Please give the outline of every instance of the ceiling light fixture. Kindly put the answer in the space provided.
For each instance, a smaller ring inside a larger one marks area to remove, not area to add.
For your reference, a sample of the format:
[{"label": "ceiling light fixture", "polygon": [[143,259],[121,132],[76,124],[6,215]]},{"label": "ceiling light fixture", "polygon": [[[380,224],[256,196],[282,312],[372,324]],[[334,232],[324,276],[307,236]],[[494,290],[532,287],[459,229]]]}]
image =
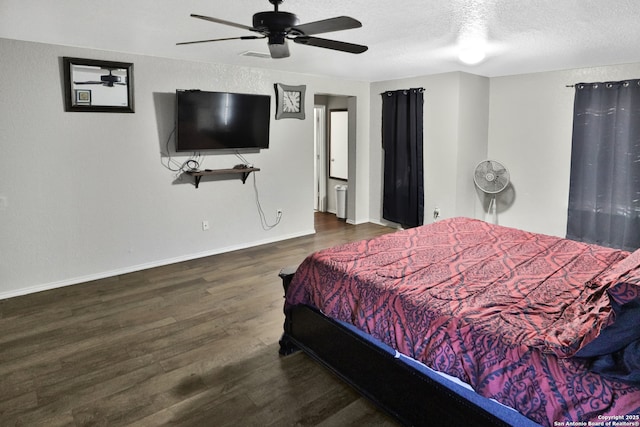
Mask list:
[{"label": "ceiling light fixture", "polygon": [[458,4],[460,8],[457,12],[460,25],[460,29],[458,35],[457,52],[459,60],[468,65],[474,65],[483,61],[486,56],[488,37],[488,22],[491,16],[491,2],[484,0],[469,0]]},{"label": "ceiling light fixture", "polygon": [[468,44],[461,46],[458,52],[458,57],[460,61],[466,64],[470,65],[474,65],[479,63],[483,61],[486,57],[486,53],[484,47],[480,44]]}]

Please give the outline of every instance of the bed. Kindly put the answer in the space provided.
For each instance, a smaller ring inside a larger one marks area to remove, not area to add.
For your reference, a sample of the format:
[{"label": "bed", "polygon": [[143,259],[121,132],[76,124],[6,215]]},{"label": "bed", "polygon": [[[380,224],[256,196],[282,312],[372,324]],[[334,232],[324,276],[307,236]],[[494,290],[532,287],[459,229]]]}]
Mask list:
[{"label": "bed", "polygon": [[298,268],[281,271],[285,292],[285,324],[280,346],[281,355],[301,349],[337,374],[405,425],[434,425],[446,420],[449,425],[547,425],[640,425],[640,250],[632,253],[501,226],[467,218],[454,218],[312,253]]}]

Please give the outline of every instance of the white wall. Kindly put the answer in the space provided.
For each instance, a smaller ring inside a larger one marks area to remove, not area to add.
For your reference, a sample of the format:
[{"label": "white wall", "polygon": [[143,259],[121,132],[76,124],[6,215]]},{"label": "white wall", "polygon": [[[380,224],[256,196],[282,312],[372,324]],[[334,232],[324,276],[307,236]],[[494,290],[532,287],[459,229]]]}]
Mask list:
[{"label": "white wall", "polygon": [[640,74],[640,63],[602,67],[488,78],[462,73],[450,73],[371,84],[371,194],[369,205],[372,221],[386,223],[381,217],[382,176],[381,121],[381,92],[420,86],[425,88],[424,106],[425,188],[425,222],[430,222],[434,206],[440,207],[442,217],[467,216],[484,219],[488,201],[472,184],[472,170],[479,161],[489,158],[501,161],[511,172],[511,184],[498,198],[498,220],[500,224],[563,237],[566,233],[573,112],[574,89],[565,87],[580,82],[610,81],[637,78]]},{"label": "white wall", "polygon": [[[381,221],[382,186],[381,95],[382,91],[424,86],[425,196],[425,222],[429,222],[435,205],[441,209],[442,217],[463,216],[482,217],[482,201],[473,185],[471,170],[480,159],[495,158],[510,168],[513,185],[500,207],[499,223],[562,237],[565,233],[569,178],[573,91],[567,84],[635,78],[640,74],[640,64],[635,64],[502,77],[490,79],[463,73],[450,73],[373,83],[335,80],[323,77],[192,62],[0,39],[0,221],[0,299],[17,295],[301,235],[313,232],[313,114],[305,120],[271,120],[271,148],[245,156],[262,171],[255,174],[267,220],[274,221],[276,208],[285,211],[281,224],[270,232],[262,229],[256,209],[252,175],[244,186],[239,179],[202,182],[198,190],[163,167],[161,153],[174,128],[174,90],[193,88],[273,95],[273,83],[307,84],[306,111],[312,111],[314,94],[342,95],[357,103],[356,114],[355,177],[354,222]],[[136,113],[130,114],[64,112],[61,56],[129,62],[134,63]],[[227,168],[239,162],[233,155],[207,156],[203,168]],[[204,232],[201,228],[202,219],[210,221],[211,230]]]},{"label": "white wall", "polygon": [[565,86],[580,82],[613,81],[640,77],[640,64],[623,65],[530,74],[495,78],[491,78],[488,157],[502,161],[509,169],[513,186],[512,191],[504,196],[510,203],[510,207],[500,206],[499,219],[500,224],[563,237],[566,233],[573,112],[574,89]]},{"label": "white wall", "polygon": [[465,73],[460,73],[460,91],[459,110],[457,168],[456,207],[452,216],[464,216],[483,219],[485,215],[483,199],[483,194],[477,190],[473,180],[473,172],[477,164],[487,158],[488,131],[489,119],[489,98],[490,82],[487,78]]},{"label": "white wall", "polygon": [[[281,224],[268,232],[262,229],[256,208],[252,174],[244,186],[238,178],[202,182],[197,190],[188,180],[181,181],[161,164],[167,160],[161,154],[174,126],[174,95],[176,89],[197,89],[274,95],[273,83],[307,84],[306,111],[312,111],[314,92],[354,96],[367,107],[369,102],[369,85],[363,82],[343,81],[314,76],[192,62],[0,39],[0,170],[0,216],[0,298],[66,285],[144,268],[306,234],[313,233],[313,114],[305,120],[272,120],[270,149],[245,155],[260,171],[255,174],[266,219],[273,223],[278,207],[285,211]],[[129,62],[134,63],[136,113],[130,114],[65,112],[63,99],[62,56]],[[364,154],[358,161],[359,173],[368,174],[368,109],[358,108],[358,145]],[[226,168],[240,162],[233,155],[210,155],[200,167]],[[357,201],[359,216],[368,217],[367,199]],[[202,232],[201,221],[209,220],[211,229]],[[275,115],[275,96],[272,96],[272,111]]]}]

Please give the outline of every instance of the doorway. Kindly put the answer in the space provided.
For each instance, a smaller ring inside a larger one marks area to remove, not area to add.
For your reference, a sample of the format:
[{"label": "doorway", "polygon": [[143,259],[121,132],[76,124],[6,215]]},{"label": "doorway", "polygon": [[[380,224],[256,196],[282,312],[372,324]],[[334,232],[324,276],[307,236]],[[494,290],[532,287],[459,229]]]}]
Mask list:
[{"label": "doorway", "polygon": [[[338,205],[336,185],[347,186],[346,215],[346,222],[355,223],[355,158],[356,122],[355,118],[356,98],[342,95],[314,95],[314,211],[336,214]],[[331,151],[331,113],[337,111],[347,112],[348,120],[347,150],[340,150],[342,154],[335,150]],[[330,173],[332,164],[338,161],[345,165],[345,173],[335,176]],[[335,156],[342,156],[338,159],[334,159]]]}]

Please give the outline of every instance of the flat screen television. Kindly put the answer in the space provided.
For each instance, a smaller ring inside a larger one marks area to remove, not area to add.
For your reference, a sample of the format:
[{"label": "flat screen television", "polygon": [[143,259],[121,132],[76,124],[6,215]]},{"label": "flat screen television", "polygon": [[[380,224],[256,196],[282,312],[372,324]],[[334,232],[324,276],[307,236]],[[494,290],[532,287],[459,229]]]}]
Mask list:
[{"label": "flat screen television", "polygon": [[269,147],[270,111],[270,95],[246,94],[192,90],[176,90],[177,117],[176,124],[176,152],[193,152],[224,149],[232,150],[237,149],[264,149]]}]

